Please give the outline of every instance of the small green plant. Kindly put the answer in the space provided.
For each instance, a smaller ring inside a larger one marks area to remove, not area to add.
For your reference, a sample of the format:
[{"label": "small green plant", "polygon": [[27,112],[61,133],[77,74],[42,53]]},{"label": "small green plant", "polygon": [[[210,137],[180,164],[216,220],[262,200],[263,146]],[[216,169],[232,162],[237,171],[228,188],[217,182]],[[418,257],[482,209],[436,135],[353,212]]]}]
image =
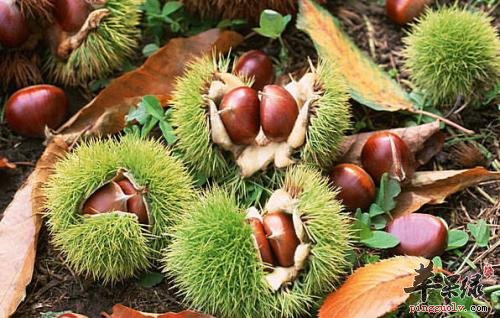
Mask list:
[{"label": "small green plant", "polygon": [[446,251],[448,251],[460,248],[466,245],[468,241],[469,237],[469,236],[466,232],[461,230],[452,229],[448,231],[448,245],[446,249]]},{"label": "small green plant", "polygon": [[259,27],[253,29],[254,31],[262,36],[275,40],[277,39],[280,43],[281,47],[279,56],[282,63],[280,64],[286,64],[288,57],[288,52],[281,36],[288,24],[291,20],[291,15],[282,16],[281,14],[273,10],[267,9],[261,12],[260,18]]},{"label": "small green plant", "polygon": [[420,18],[404,41],[407,47],[404,51],[405,59],[405,67],[409,71],[411,79],[418,89],[424,92],[434,106],[452,106],[459,96],[472,101],[481,100],[483,94],[495,85],[498,81],[500,73],[500,41],[492,24],[492,18],[479,11],[472,12],[455,6],[434,11],[429,10]]},{"label": "small green plant", "polygon": [[162,132],[163,137],[169,145],[174,143],[176,140],[173,129],[170,123],[170,120],[172,109],[170,108],[165,111],[162,107],[158,99],[154,96],[144,96],[138,106],[131,108],[126,118],[126,121],[128,125],[125,129],[125,133],[132,133],[136,134],[142,138],[144,138],[148,136],[152,129],[158,125]]},{"label": "small green plant", "polygon": [[362,212],[359,208],[356,212],[355,217],[356,219],[353,226],[358,235],[359,241],[366,246],[373,248],[383,249],[395,247],[399,242],[397,238],[381,229],[385,228],[386,224],[386,215],[390,218],[390,211],[394,209],[396,205],[395,199],[401,191],[399,183],[395,180],[389,177],[386,172],[381,179],[375,202],[370,207],[368,212]]}]

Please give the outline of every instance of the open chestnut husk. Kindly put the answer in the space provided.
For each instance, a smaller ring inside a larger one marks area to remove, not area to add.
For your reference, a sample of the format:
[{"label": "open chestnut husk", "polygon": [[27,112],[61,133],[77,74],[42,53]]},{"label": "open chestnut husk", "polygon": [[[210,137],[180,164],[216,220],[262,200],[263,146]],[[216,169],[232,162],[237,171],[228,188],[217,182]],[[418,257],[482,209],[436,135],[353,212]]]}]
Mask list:
[{"label": "open chestnut husk", "polygon": [[248,145],[254,142],[255,138],[259,132],[260,128],[259,113],[260,102],[256,91],[248,87],[238,87],[225,94],[220,104],[220,116],[231,141],[238,145]]},{"label": "open chestnut husk", "polygon": [[121,212],[133,213],[138,217],[138,221],[142,224],[148,224],[149,222],[148,210],[145,195],[145,189],[135,185],[124,175],[120,172],[116,178],[98,189],[85,201],[82,207],[82,213],[84,214],[93,215],[101,213],[107,213],[116,211]]},{"label": "open chestnut husk", "polygon": [[8,99],[5,105],[5,119],[9,127],[17,133],[25,136],[36,137],[44,137],[46,127],[54,129],[58,127],[64,121],[69,105],[68,100],[64,91],[56,86],[48,85],[35,85],[24,88],[17,91]]},{"label": "open chestnut husk", "polygon": [[274,68],[271,59],[263,52],[259,50],[252,50],[245,53],[239,57],[234,66],[233,73],[248,78],[253,78],[254,80],[252,87],[256,90],[262,90],[264,86],[271,83],[274,77]]},{"label": "open chestnut husk", "polygon": [[329,172],[330,179],[333,185],[339,188],[339,192],[337,196],[349,210],[354,211],[359,208],[365,211],[373,203],[376,193],[376,188],[372,179],[368,173],[360,167],[354,164],[344,163],[336,166]]},{"label": "open chestnut husk", "polygon": [[384,173],[389,173],[389,176],[403,183],[409,181],[413,175],[415,170],[415,160],[414,155],[403,140],[398,135],[385,131],[376,132],[369,137],[362,148],[361,159],[363,167],[372,177],[377,184]]},{"label": "open chestnut husk", "polygon": [[395,247],[395,253],[403,255],[420,256],[428,258],[441,255],[445,250],[447,246],[447,237],[448,229],[447,225],[443,219],[428,214],[416,213],[402,216],[393,219],[387,226],[387,232],[395,236],[401,243]]}]

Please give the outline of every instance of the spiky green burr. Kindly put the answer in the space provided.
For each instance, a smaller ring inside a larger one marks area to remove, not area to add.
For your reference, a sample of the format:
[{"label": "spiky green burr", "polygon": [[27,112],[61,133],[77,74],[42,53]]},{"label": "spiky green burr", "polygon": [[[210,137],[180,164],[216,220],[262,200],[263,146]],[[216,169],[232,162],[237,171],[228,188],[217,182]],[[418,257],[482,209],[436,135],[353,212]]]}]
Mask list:
[{"label": "spiky green burr", "polygon": [[[172,102],[173,108],[172,122],[178,139],[176,146],[180,153],[183,160],[195,173],[210,177],[216,181],[220,181],[230,175],[238,173],[238,169],[231,154],[212,142],[207,102],[206,97],[211,83],[217,73],[225,73],[229,71],[229,64],[227,60],[214,60],[207,55],[190,63],[184,76],[178,79]],[[334,161],[337,154],[341,138],[350,126],[347,88],[343,80],[332,62],[322,61],[315,70],[316,76],[314,87],[319,88],[317,97],[311,104],[310,112],[305,144],[300,149],[300,161],[322,168],[326,168]],[[248,81],[241,79],[248,87]]]},{"label": "spiky green burr", "polygon": [[220,188],[215,188],[205,194],[203,198],[189,209],[180,222],[174,226],[172,243],[167,249],[164,259],[166,272],[173,277],[174,284],[188,305],[195,309],[223,318],[230,317],[298,317],[309,314],[312,307],[319,303],[324,295],[332,289],[347,266],[346,254],[349,249],[350,234],[347,218],[341,211],[341,205],[335,198],[335,192],[329,187],[326,179],[313,169],[301,166],[297,166],[288,170],[281,188],[291,194],[297,201],[297,209],[312,242],[312,246],[305,267],[293,283],[276,291],[271,290],[265,279],[267,273],[259,258],[252,237],[252,230],[246,222],[243,209],[229,192]]},{"label": "spiky green burr", "polygon": [[406,47],[404,51],[406,69],[409,71],[411,79],[418,89],[422,90],[434,105],[444,107],[453,105],[459,96],[468,101],[475,101],[481,98],[483,93],[500,81],[500,40],[491,17],[480,11],[474,11],[463,9],[454,6],[433,11],[429,10],[414,24],[410,33],[404,40]]},{"label": "spiky green burr", "polygon": [[[152,260],[158,256],[158,252],[167,245],[169,229],[193,198],[192,182],[185,169],[159,142],[145,140],[132,136],[125,136],[121,140],[89,141],[82,144],[65,158],[56,164],[54,173],[47,182],[44,191],[46,196],[47,220],[54,245],[62,251],[68,264],[78,273],[108,282],[112,282],[132,276],[147,268]],[[149,225],[140,225],[134,213],[114,212],[93,215],[82,215],[80,211],[83,203],[93,192],[114,177],[119,169],[124,169],[133,177],[136,182],[148,189],[145,195],[149,210]]]},{"label": "spiky green burr", "polygon": [[103,8],[109,10],[109,15],[102,19],[97,29],[90,31],[90,33],[81,45],[72,52],[67,59],[60,59],[52,53],[48,53],[44,65],[44,71],[48,76],[50,80],[64,85],[73,86],[87,83],[91,80],[104,78],[122,66],[126,59],[132,55],[137,47],[140,34],[139,26],[141,18],[139,7],[141,1],[135,0],[108,0]]}]

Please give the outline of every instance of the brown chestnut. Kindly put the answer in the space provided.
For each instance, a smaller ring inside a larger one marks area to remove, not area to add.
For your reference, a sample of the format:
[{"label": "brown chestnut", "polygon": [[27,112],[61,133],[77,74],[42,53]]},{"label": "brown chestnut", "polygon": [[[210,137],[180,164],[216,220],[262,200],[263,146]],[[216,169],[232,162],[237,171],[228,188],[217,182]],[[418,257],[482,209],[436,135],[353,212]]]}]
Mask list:
[{"label": "brown chestnut", "polygon": [[5,105],[5,119],[10,128],[17,133],[22,135],[34,137],[43,137],[46,126],[53,129],[57,128],[63,121],[66,115],[68,108],[68,100],[63,90],[57,87],[50,85],[34,85],[19,90],[12,95],[7,101]]},{"label": "brown chestnut", "polygon": [[252,50],[245,53],[239,57],[233,69],[233,73],[237,74],[242,75],[249,78],[254,78],[254,82],[252,87],[257,90],[261,90],[266,85],[271,83],[273,79],[274,75],[274,70],[272,62],[270,58],[263,52],[259,50]]},{"label": "brown chestnut", "polygon": [[148,214],[146,204],[144,198],[143,193],[135,188],[133,184],[126,178],[117,182],[120,187],[125,194],[130,196],[127,201],[127,210],[128,212],[136,214],[140,223],[143,224],[149,224],[148,218]]},{"label": "brown chestnut", "polygon": [[395,236],[401,242],[395,249],[396,253],[403,255],[420,256],[430,258],[440,255],[444,252],[447,245],[447,225],[442,219],[431,215],[418,213],[414,213],[396,218],[389,223],[387,227],[387,232]]},{"label": "brown chestnut", "polygon": [[27,23],[19,8],[16,6],[15,1],[0,1],[0,44],[5,47],[12,48],[18,47],[24,43],[28,38],[30,33],[28,27]]},{"label": "brown chestnut", "polygon": [[265,231],[262,223],[259,219],[255,218],[248,218],[247,221],[251,227],[256,240],[261,258],[264,263],[271,266],[275,265],[274,255],[273,254],[265,233]]},{"label": "brown chestnut", "polygon": [[57,23],[61,28],[63,30],[67,32],[75,32],[79,31],[82,26],[87,18],[91,10],[90,5],[84,0],[54,0],[54,16]]},{"label": "brown chestnut", "polygon": [[272,250],[279,266],[286,267],[294,266],[294,257],[295,251],[300,242],[295,232],[292,215],[279,211],[274,211],[266,214],[263,219],[263,224],[266,235]]},{"label": "brown chestnut", "polygon": [[148,213],[142,192],[135,188],[133,184],[126,178],[116,181],[112,181],[106,184],[93,193],[84,203],[82,209],[82,214],[91,214],[89,215],[118,211],[132,213],[137,215],[138,219],[141,224],[148,224]]},{"label": "brown chestnut", "polygon": [[243,145],[247,145],[252,143],[257,135],[260,127],[259,116],[259,101],[257,93],[255,90],[249,87],[238,87],[225,94],[220,105],[220,115],[227,132],[233,143]]},{"label": "brown chestnut", "polygon": [[386,11],[388,16],[395,22],[401,25],[403,25],[411,21],[420,15],[424,10],[427,5],[431,1],[427,0],[386,0]]},{"label": "brown chestnut", "polygon": [[264,133],[268,139],[278,142],[286,141],[293,128],[298,115],[298,107],[294,98],[287,90],[280,86],[276,85],[266,85],[263,89],[260,107],[260,120]]},{"label": "brown chestnut", "polygon": [[384,173],[389,173],[390,176],[400,182],[404,182],[410,180],[413,175],[415,169],[414,156],[404,141],[398,136],[390,132],[383,131],[377,132],[370,136],[362,148],[361,159],[363,167],[372,177],[377,184]]},{"label": "brown chestnut", "polygon": [[360,167],[354,164],[345,163],[335,166],[330,173],[330,179],[335,186],[339,187],[339,192],[338,197],[348,209],[354,211],[358,208],[365,210],[373,203],[376,193],[376,188],[372,179],[368,173]]}]

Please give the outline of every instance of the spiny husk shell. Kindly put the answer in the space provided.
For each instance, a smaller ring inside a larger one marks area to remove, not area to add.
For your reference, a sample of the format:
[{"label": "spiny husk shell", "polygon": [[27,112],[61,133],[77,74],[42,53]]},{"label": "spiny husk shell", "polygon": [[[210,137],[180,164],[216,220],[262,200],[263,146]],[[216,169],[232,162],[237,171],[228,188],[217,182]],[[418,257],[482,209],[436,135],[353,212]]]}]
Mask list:
[{"label": "spiny husk shell", "polygon": [[[54,173],[43,190],[46,196],[47,220],[55,246],[63,252],[69,265],[77,272],[107,282],[113,282],[134,275],[139,271],[147,268],[152,258],[156,257],[158,252],[167,245],[169,229],[193,198],[192,182],[183,166],[158,142],[148,141],[132,136],[125,136],[120,140],[90,141],[81,145],[64,159],[56,164]],[[137,216],[131,213],[114,212],[90,216],[79,214],[82,202],[92,193],[115,176],[120,169],[126,169],[137,183],[147,188],[145,196],[149,209],[149,226],[142,226],[138,223]]]},{"label": "spiny husk shell", "polygon": [[133,54],[138,45],[140,17],[139,4],[139,0],[108,0],[103,8],[110,11],[109,15],[102,19],[97,29],[91,31],[82,44],[72,52],[66,60],[61,60],[48,51],[43,69],[51,81],[69,86],[74,86],[84,84],[91,80],[100,79],[109,75],[114,71],[123,65],[127,58]]},{"label": "spiny husk shell", "polygon": [[37,18],[43,19],[49,21],[52,19],[52,12],[53,4],[52,0],[17,0],[16,2],[24,16],[30,19],[39,19]]},{"label": "spiny husk shell", "polygon": [[0,50],[0,68],[1,72],[0,83],[0,92],[5,92],[9,89],[15,89],[25,87],[30,85],[42,83],[43,79],[40,70],[40,58],[37,53],[31,51],[15,50]]},{"label": "spiny husk shell", "polygon": [[[176,146],[180,153],[183,160],[197,173],[213,178],[217,181],[238,170],[234,158],[221,147],[214,144],[211,134],[211,124],[209,118],[209,103],[206,98],[208,92],[217,91],[211,83],[217,79],[216,74],[227,72],[230,64],[223,59],[215,62],[208,56],[194,60],[189,66],[185,75],[178,80],[173,98],[173,114],[172,119],[176,135],[178,139]],[[322,61],[315,70],[315,82],[311,83],[320,94],[310,105],[309,123],[304,145],[300,148],[298,156],[305,162],[321,168],[326,168],[332,163],[338,153],[338,147],[342,137],[350,125],[350,118],[347,89],[343,80],[332,62]],[[284,157],[288,158],[292,153],[286,153]],[[282,160],[284,166],[291,164]],[[260,166],[266,166],[267,160]],[[247,85],[251,84],[241,79]],[[301,98],[299,93],[297,99]]]},{"label": "spiny husk shell", "polygon": [[279,12],[283,14],[292,13],[296,12],[297,6],[297,0],[261,0],[257,1],[249,0],[207,0],[203,1],[197,0],[183,0],[184,5],[188,11],[198,14],[205,18],[218,19],[237,19],[235,18],[245,19],[251,22],[257,22],[261,12],[266,9],[271,9]]},{"label": "spiny husk shell", "polygon": [[311,242],[310,256],[296,281],[276,291],[272,290],[265,279],[267,274],[265,265],[260,261],[257,250],[252,239],[252,228],[245,222],[246,217],[242,207],[235,202],[235,198],[226,190],[215,188],[208,192],[186,212],[182,221],[174,227],[172,244],[167,248],[164,260],[166,272],[173,277],[175,286],[190,307],[221,318],[280,317],[299,317],[307,314],[338,281],[347,265],[345,257],[350,247],[349,241],[351,237],[347,216],[341,212],[342,206],[335,198],[335,193],[328,185],[328,181],[313,169],[300,166],[295,166],[287,171],[282,189],[290,193],[297,202],[297,209]]}]

